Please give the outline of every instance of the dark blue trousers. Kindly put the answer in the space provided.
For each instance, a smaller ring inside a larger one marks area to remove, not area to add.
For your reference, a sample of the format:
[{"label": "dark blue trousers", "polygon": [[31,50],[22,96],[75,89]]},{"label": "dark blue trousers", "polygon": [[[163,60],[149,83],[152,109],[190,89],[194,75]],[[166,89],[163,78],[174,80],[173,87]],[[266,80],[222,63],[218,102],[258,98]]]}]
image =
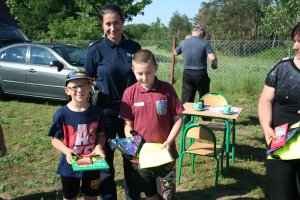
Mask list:
[{"label": "dark blue trousers", "polygon": [[[114,179],[115,175],[114,162],[114,152],[109,146],[107,141],[105,146],[106,154],[106,160],[110,168],[109,170],[101,170],[100,175],[100,182],[101,180],[100,189],[100,196],[101,200],[117,200],[117,196],[116,185]],[[136,200],[140,199],[140,192],[137,192],[133,186],[132,182],[133,177],[132,174],[134,171],[131,162],[127,159],[123,157],[124,181],[124,187],[126,199],[131,199]],[[105,130],[106,140],[116,138],[117,133],[119,138],[125,137],[124,128],[124,121],[117,116],[107,116],[106,114],[105,119],[106,123],[105,124]],[[115,163],[119,165],[123,163],[121,163]]]}]

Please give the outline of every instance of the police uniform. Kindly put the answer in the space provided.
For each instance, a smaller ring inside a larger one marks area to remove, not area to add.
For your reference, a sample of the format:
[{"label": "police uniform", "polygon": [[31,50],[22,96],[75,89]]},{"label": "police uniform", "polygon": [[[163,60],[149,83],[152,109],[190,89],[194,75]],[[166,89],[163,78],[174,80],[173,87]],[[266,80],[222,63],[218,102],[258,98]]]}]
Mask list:
[{"label": "police uniform", "polygon": [[[120,104],[124,90],[136,82],[135,77],[131,69],[133,55],[142,48],[139,44],[131,40],[127,39],[122,35],[121,43],[115,44],[106,37],[90,46],[87,53],[85,64],[85,70],[88,76],[95,78],[96,90],[100,90],[102,94],[102,100],[99,106],[102,108],[105,116],[105,134],[107,139],[115,138],[117,133],[119,137],[125,137],[123,120],[119,116],[119,112]],[[114,182],[114,170],[113,163],[114,153],[106,143],[106,158],[110,168],[109,170],[102,170],[100,174],[101,184],[100,188],[101,198],[108,199],[117,199],[116,190],[116,186]],[[129,161],[123,158],[125,187],[126,196],[131,196],[131,198],[135,198],[130,192],[130,181],[131,165]]]}]

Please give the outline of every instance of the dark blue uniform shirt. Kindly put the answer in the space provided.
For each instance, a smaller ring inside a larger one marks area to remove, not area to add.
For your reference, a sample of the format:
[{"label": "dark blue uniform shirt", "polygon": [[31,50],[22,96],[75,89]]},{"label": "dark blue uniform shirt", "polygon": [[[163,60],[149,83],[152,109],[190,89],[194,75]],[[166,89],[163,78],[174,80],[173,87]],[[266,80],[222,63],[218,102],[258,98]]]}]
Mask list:
[{"label": "dark blue uniform shirt", "polygon": [[85,68],[87,75],[95,78],[96,85],[98,89],[102,90],[104,94],[108,95],[113,101],[120,101],[122,97],[124,90],[129,86],[136,82],[135,77],[131,69],[132,63],[132,57],[141,47],[139,44],[122,36],[121,42],[117,45],[112,42],[106,37],[104,39],[97,42],[91,45],[88,50],[86,59],[85,64]]}]

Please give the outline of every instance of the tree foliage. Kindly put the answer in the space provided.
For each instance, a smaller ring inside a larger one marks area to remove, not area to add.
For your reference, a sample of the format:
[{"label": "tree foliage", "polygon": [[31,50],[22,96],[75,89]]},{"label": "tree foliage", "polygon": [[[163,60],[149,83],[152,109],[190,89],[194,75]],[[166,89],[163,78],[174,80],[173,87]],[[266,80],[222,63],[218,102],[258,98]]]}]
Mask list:
[{"label": "tree foliage", "polygon": [[[207,28],[209,38],[214,39],[225,39],[229,40],[244,39],[280,38],[286,39],[291,29],[296,23],[300,21],[300,0],[208,0],[199,5],[199,12],[193,19],[189,19],[187,15],[179,13],[178,11],[174,12],[170,19],[168,26],[163,25],[159,16],[151,25],[143,24],[129,24],[124,27],[124,33],[132,39],[143,40],[161,40],[170,39],[175,36],[179,40],[183,39],[191,32],[192,24],[204,24]],[[152,3],[152,0],[66,0],[6,0],[7,4],[20,27],[31,39],[44,39],[50,37],[54,39],[72,39],[95,40],[101,37],[103,33],[98,23],[97,16],[98,10],[104,5],[108,3],[114,3],[120,6],[123,10],[127,21],[131,21],[133,17],[143,13],[143,9],[148,5]]]},{"label": "tree foliage", "polygon": [[279,37],[286,38],[290,35],[290,31],[300,20],[300,1],[298,0],[277,0],[272,4],[271,4],[264,10],[265,14],[263,18],[262,19],[262,23],[261,28],[262,30],[267,36],[275,38]]},{"label": "tree foliage", "polygon": [[150,28],[150,26],[146,24],[142,23],[140,24],[132,24],[126,25],[124,29],[123,30],[126,36],[133,39],[140,40],[146,39],[145,34],[145,33],[149,32]]},{"label": "tree foliage", "polygon": [[181,39],[185,38],[185,36],[191,33],[192,25],[192,24],[186,14],[181,15],[178,11],[175,11],[172,16],[169,23],[169,28],[170,34],[174,36],[179,39]]},{"label": "tree foliage", "polygon": [[267,6],[270,2],[270,0],[212,0],[206,3],[207,2],[202,3],[200,10],[196,18],[196,22],[206,25],[210,34],[213,39],[254,39],[260,37],[259,29],[260,19],[263,14],[263,8]]},{"label": "tree foliage", "polygon": [[41,39],[50,36],[57,39],[69,38],[82,39],[95,39],[96,36],[100,35],[99,31],[99,27],[97,23],[97,11],[104,5],[108,3],[114,3],[118,5],[123,9],[127,21],[132,20],[132,17],[142,13],[145,6],[150,4],[153,0],[142,0],[138,1],[132,0],[116,0],[112,1],[108,0],[88,0],[90,1],[82,0],[42,0],[44,1],[36,0],[7,0],[7,4],[12,14],[15,18],[21,28],[30,38],[37,39]]}]

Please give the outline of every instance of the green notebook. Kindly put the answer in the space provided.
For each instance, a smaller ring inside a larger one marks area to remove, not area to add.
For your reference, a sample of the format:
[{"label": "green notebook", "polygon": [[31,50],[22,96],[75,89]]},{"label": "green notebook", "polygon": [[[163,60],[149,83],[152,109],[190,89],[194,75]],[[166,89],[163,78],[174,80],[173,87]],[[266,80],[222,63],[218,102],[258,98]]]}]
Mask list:
[{"label": "green notebook", "polygon": [[72,159],[72,165],[73,171],[83,171],[98,170],[109,169],[109,167],[106,161],[102,157],[98,156],[94,157],[92,157],[92,163],[90,164],[83,164],[79,165],[77,162],[81,159],[75,159],[77,158]]}]

